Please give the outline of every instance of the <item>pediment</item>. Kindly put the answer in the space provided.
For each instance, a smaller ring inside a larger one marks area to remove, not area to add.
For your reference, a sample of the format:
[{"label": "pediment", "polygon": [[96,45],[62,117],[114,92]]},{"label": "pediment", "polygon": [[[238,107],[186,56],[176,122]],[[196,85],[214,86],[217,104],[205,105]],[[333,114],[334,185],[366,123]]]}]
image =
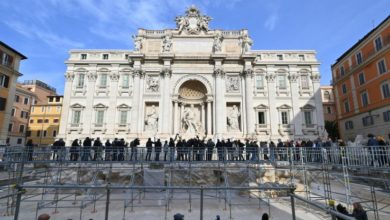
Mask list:
[{"label": "pediment", "polygon": [[291,109],[291,106],[284,104],[278,107],[276,108],[279,109]]},{"label": "pediment", "polygon": [[84,106],[78,103],[74,103],[76,104],[72,104],[70,107],[73,109],[80,108],[84,108]]},{"label": "pediment", "polygon": [[132,107],[126,104],[120,104],[122,105],[118,105],[117,108],[120,109],[129,109]]},{"label": "pediment", "polygon": [[303,109],[311,110],[315,109],[315,106],[314,106],[310,104],[307,104],[302,107],[300,108]]},{"label": "pediment", "polygon": [[97,103],[99,104],[94,105],[94,108],[109,108],[107,106],[101,103]]},{"label": "pediment", "polygon": [[260,104],[256,106],[255,109],[268,109],[268,106],[267,106],[263,104]]}]

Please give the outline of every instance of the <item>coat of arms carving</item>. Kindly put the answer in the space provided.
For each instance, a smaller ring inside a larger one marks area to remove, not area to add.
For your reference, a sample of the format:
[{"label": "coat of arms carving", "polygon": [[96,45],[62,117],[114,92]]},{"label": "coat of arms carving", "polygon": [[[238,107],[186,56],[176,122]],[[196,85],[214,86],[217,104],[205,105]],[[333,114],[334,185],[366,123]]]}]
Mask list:
[{"label": "coat of arms carving", "polygon": [[194,6],[190,6],[186,11],[186,15],[184,16],[177,16],[175,20],[176,20],[176,24],[178,29],[179,34],[180,34],[184,31],[188,34],[198,34],[202,31],[208,32],[209,28],[208,29],[208,24],[212,19],[212,18],[208,16],[202,15],[201,14],[198,8]]}]

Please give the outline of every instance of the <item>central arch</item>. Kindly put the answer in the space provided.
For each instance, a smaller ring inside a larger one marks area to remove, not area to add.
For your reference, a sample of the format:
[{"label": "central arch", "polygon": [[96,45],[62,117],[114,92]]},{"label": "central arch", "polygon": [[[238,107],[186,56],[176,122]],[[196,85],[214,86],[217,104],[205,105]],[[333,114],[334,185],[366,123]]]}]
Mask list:
[{"label": "central arch", "polygon": [[183,84],[187,82],[188,81],[199,81],[205,87],[207,96],[213,94],[212,86],[208,79],[206,77],[199,75],[185,75],[178,79],[174,87],[173,88],[173,94],[178,95],[179,95],[179,91]]}]

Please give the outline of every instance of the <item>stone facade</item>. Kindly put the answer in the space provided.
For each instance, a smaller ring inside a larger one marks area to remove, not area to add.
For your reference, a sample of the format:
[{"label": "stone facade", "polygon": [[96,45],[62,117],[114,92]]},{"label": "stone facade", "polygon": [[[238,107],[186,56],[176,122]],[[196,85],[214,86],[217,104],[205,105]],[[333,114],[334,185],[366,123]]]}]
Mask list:
[{"label": "stone facade", "polygon": [[70,58],[66,61],[67,67],[62,116],[59,135],[66,139],[67,143],[77,138],[94,137],[98,136],[104,139],[117,137],[129,140],[136,137],[144,138],[153,137],[167,138],[179,134],[183,137],[203,136],[218,138],[257,138],[261,140],[308,138],[314,139],[324,134],[323,110],[321,101],[319,63],[316,58],[315,51],[283,51],[251,50],[252,41],[247,30],[230,31],[222,30],[210,30],[207,25],[211,18],[203,15],[194,7],[190,7],[185,15],[176,17],[177,29],[151,30],[139,29],[137,36],[133,36],[135,50],[70,50]]}]

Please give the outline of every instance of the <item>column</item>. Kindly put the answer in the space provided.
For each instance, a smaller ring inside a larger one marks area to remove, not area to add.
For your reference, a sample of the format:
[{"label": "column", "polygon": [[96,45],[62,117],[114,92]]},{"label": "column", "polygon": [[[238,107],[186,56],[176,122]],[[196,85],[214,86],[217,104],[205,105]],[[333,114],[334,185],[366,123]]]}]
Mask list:
[{"label": "column", "polygon": [[66,79],[64,91],[64,96],[62,105],[61,116],[58,138],[62,138],[68,143],[69,140],[66,139],[67,132],[68,126],[70,122],[69,117],[71,117],[70,106],[70,99],[72,91],[72,86],[75,75],[74,77],[74,74],[72,69],[71,71],[67,72],[65,76]]},{"label": "column", "polygon": [[172,118],[171,109],[172,103],[170,99],[170,83],[171,71],[169,67],[163,69],[162,73],[164,78],[164,87],[163,96],[162,101],[163,99],[162,107],[163,105],[163,117],[161,121],[163,126],[162,129],[162,133],[167,134],[167,135],[171,133],[171,129],[169,129],[173,126],[171,125],[172,121],[171,116]]},{"label": "column", "polygon": [[315,119],[317,123],[317,128],[319,136],[321,136],[323,135],[325,131],[324,118],[322,100],[322,96],[320,88],[320,74],[318,70],[318,67],[314,67],[313,69],[312,67],[312,74],[311,78],[312,80],[314,93],[315,101],[315,111],[316,115]]},{"label": "column", "polygon": [[204,131],[206,131],[206,127],[205,120],[206,122],[205,113],[205,103],[201,103],[201,110],[202,120],[201,118],[202,122],[202,125],[204,129]]},{"label": "column", "polygon": [[118,104],[117,102],[118,90],[119,70],[119,65],[117,64],[112,64],[113,66],[113,71],[110,75],[110,79],[109,96],[109,105],[105,116],[106,130],[107,128],[106,136],[111,137],[109,138],[114,138],[115,134],[115,129],[117,126],[116,122],[118,121],[117,112],[117,108]]},{"label": "column", "polygon": [[[86,92],[86,106],[84,112],[83,117],[81,120],[83,124],[83,135],[90,136],[91,134],[91,126],[92,126],[94,122],[92,119],[92,115],[94,115],[94,110],[93,105],[95,93],[95,83],[97,78],[97,74],[96,70],[97,66],[94,64],[90,64],[89,72],[87,75],[88,80]],[[87,113],[89,112],[90,114]]]},{"label": "column", "polygon": [[[142,70],[140,70],[139,77],[140,77],[139,82],[139,102],[137,103],[138,105],[138,112],[139,114],[137,115],[138,127],[138,133],[142,133],[143,131],[145,114],[144,110],[145,104],[143,98],[144,84],[145,72]],[[160,109],[160,106],[159,107]]]},{"label": "column", "polygon": [[248,67],[245,71],[245,101],[246,119],[247,133],[246,135],[248,136],[255,132],[255,121],[253,105],[253,84],[252,82],[254,73],[252,67]]},{"label": "column", "polygon": [[279,124],[282,124],[281,123],[279,119],[279,114],[280,114],[278,110],[275,102],[276,98],[276,88],[275,77],[276,79],[275,71],[273,66],[267,66],[267,72],[266,77],[268,85],[267,87],[268,91],[268,102],[269,108],[267,122],[270,126],[271,133],[270,136],[270,140],[275,140],[280,137],[279,132],[278,134]]},{"label": "column", "polygon": [[212,119],[211,110],[211,102],[209,99],[207,102],[207,134],[208,136],[211,135],[212,129],[211,130],[212,126],[212,124],[211,117]]},{"label": "column", "polygon": [[179,111],[178,105],[178,101],[176,100],[174,100],[174,118],[173,122],[174,128],[174,133],[177,134],[178,132],[178,113],[179,115],[178,109]]},{"label": "column", "polygon": [[305,104],[301,105],[300,101],[299,84],[297,81],[299,77],[296,66],[290,66],[289,74],[290,88],[291,101],[292,111],[292,117],[290,121],[290,124],[294,124],[294,135],[300,136],[303,135],[302,130],[302,124],[304,123],[302,119],[302,114],[301,109],[304,105]]},{"label": "column", "polygon": [[215,78],[216,82],[215,91],[216,98],[215,99],[215,112],[216,112],[215,116],[216,120],[215,125],[215,133],[219,139],[224,134],[226,130],[226,104],[224,92],[225,92],[224,87],[224,77],[225,73],[224,72],[221,68],[217,68],[214,72],[215,74]]},{"label": "column", "polygon": [[140,119],[139,108],[140,102],[139,104],[140,88],[140,74],[138,71],[134,71],[133,76],[133,83],[134,81],[133,88],[133,101],[132,108],[131,125],[131,129],[132,133],[139,133],[138,126],[138,121],[143,121],[143,119]]}]

